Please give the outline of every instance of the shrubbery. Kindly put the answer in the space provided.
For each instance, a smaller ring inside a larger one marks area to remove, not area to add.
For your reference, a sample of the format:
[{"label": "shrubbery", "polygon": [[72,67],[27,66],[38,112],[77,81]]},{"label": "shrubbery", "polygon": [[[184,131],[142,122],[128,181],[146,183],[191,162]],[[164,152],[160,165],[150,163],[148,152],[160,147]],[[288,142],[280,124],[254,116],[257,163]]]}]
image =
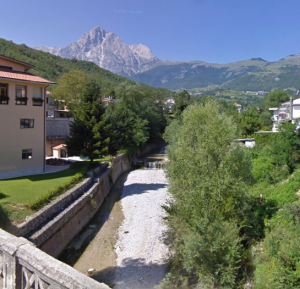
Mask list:
[{"label": "shrubbery", "polygon": [[76,184],[83,180],[84,176],[88,169],[88,165],[85,165],[80,172],[77,173],[66,182],[63,184],[58,186],[54,189],[50,191],[46,194],[42,196],[34,201],[29,205],[30,209],[36,211],[48,204],[56,198],[64,193],[71,188]]}]

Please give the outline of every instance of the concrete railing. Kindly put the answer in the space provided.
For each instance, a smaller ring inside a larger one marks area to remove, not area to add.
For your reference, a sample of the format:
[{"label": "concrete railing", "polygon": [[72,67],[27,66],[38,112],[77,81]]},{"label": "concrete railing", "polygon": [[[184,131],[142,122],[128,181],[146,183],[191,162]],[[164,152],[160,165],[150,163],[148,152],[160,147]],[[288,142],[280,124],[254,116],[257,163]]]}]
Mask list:
[{"label": "concrete railing", "polygon": [[28,289],[32,288],[47,289],[68,289],[72,288],[77,289],[110,289],[107,285],[98,282],[81,273],[69,266],[57,260],[38,249],[26,239],[16,237],[0,229],[0,288],[5,289]]}]

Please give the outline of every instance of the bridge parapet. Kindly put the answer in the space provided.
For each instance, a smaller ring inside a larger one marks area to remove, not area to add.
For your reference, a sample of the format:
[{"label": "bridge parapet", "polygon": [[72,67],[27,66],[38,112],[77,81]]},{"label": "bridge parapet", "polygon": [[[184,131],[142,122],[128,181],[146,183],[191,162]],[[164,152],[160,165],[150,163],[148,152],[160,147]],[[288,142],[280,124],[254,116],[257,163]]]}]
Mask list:
[{"label": "bridge parapet", "polygon": [[67,289],[71,288],[78,289],[110,289],[107,285],[96,281],[81,273],[69,266],[48,255],[34,246],[31,242],[21,237],[16,237],[0,229],[0,289],[28,289],[32,288],[47,289]]}]

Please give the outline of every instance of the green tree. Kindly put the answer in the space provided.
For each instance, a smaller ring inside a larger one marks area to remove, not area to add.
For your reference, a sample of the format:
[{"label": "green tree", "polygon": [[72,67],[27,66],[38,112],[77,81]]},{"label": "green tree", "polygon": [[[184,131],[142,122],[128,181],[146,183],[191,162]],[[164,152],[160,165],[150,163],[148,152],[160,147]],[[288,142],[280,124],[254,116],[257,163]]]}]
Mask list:
[{"label": "green tree", "polygon": [[283,165],[287,165],[290,173],[294,172],[295,164],[299,157],[300,151],[300,133],[297,128],[299,121],[294,122],[296,123],[284,122],[279,126],[279,130],[280,134],[272,144],[270,153],[273,157],[274,162]]},{"label": "green tree", "polygon": [[265,129],[270,130],[273,122],[272,123],[271,114],[269,111],[264,111],[260,114],[259,119],[260,126],[263,128],[267,128]]},{"label": "green tree", "polygon": [[70,126],[71,135],[66,142],[69,155],[78,155],[88,157],[92,163],[95,158],[107,155],[109,151],[109,145],[110,141],[109,136],[109,127],[104,117],[105,109],[101,99],[101,94],[100,87],[93,81],[88,81],[84,86],[80,101],[80,105],[77,105],[73,111],[74,121]]},{"label": "green tree", "polygon": [[271,92],[266,96],[265,103],[265,108],[267,109],[271,107],[279,107],[281,103],[289,100],[292,95],[286,91],[280,90],[276,90]]},{"label": "green tree", "polygon": [[169,143],[168,150],[169,162],[167,168],[167,174],[170,181],[169,188],[173,198],[172,202],[165,208],[168,213],[168,223],[169,229],[166,240],[174,254],[172,258],[172,270],[165,284],[171,286],[186,286],[192,282],[198,282],[204,288],[215,288],[219,286],[226,288],[237,288],[239,280],[239,270],[245,257],[241,240],[241,228],[244,224],[244,214],[247,201],[245,190],[252,180],[250,155],[240,146],[234,149],[232,145],[233,140],[236,136],[236,128],[231,117],[222,112],[215,101],[209,101],[204,105],[192,105],[187,107],[183,113],[181,119],[172,122],[166,131],[166,138]]},{"label": "green tree", "polygon": [[118,150],[130,148],[135,148],[145,144],[149,138],[148,120],[142,118],[133,111],[129,109],[127,104],[124,99],[118,99],[116,104],[109,106],[106,111],[105,117],[110,125],[110,137],[111,141],[110,148],[110,153],[115,154]]},{"label": "green tree", "polygon": [[58,100],[64,100],[66,105],[71,106],[78,103],[79,102],[84,88],[87,81],[87,77],[85,73],[83,71],[79,70],[73,70],[69,72],[62,75],[58,82],[58,86],[53,89],[52,93],[52,97]]},{"label": "green tree", "polygon": [[241,112],[239,115],[239,123],[238,125],[240,130],[240,134],[244,137],[246,137],[253,136],[254,132],[258,131],[260,128],[259,115],[256,107],[253,107],[251,108]]},{"label": "green tree", "polygon": [[178,117],[188,105],[192,103],[192,100],[190,94],[186,91],[188,90],[183,90],[182,92],[178,93],[175,97],[175,103],[172,109],[173,109],[173,111],[174,115]]}]

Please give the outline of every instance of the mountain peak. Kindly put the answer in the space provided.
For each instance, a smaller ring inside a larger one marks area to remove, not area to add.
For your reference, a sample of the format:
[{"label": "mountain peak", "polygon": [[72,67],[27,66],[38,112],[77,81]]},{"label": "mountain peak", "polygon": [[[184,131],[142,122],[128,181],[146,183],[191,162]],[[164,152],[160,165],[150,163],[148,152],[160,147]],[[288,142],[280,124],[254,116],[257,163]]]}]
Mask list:
[{"label": "mountain peak", "polygon": [[144,59],[153,59],[151,60],[157,59],[157,60],[159,59],[155,56],[153,54],[150,49],[146,46],[142,44],[132,44],[134,45],[129,45],[129,47],[133,52],[134,53],[140,57]]},{"label": "mountain peak", "polygon": [[100,26],[96,26],[88,32],[83,35],[79,40],[69,45],[62,49],[55,49],[47,47],[34,47],[37,49],[52,53],[60,56],[64,58],[75,58],[81,60],[91,61],[93,62],[102,68],[109,70],[114,73],[125,76],[136,74],[136,73],[147,70],[160,60],[157,57],[153,55],[150,49],[146,46],[141,44],[127,45],[115,34],[107,31]]}]

